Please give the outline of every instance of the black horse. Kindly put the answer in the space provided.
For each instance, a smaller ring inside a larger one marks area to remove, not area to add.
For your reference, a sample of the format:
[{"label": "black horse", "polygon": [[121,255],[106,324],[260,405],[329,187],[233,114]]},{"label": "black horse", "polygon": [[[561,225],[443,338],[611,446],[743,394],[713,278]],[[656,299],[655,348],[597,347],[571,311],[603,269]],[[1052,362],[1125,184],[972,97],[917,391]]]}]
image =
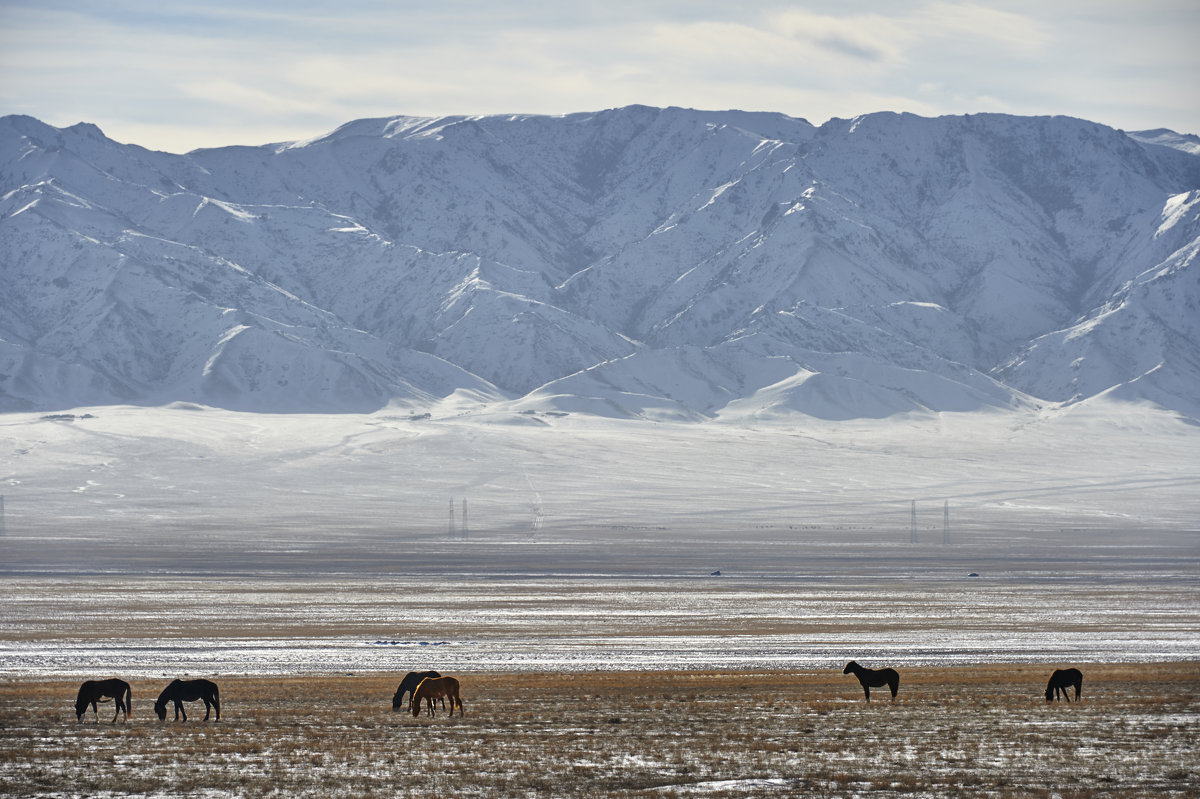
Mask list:
[{"label": "black horse", "polygon": [[897,695],[899,682],[899,674],[894,669],[888,668],[876,670],[862,667],[854,661],[850,661],[843,670],[843,674],[853,673],[858,679],[863,688],[868,702],[870,701],[870,687],[889,686],[893,701]]},{"label": "black horse", "polygon": [[155,702],[154,709],[160,721],[166,721],[166,702],[173,702],[175,709],[175,721],[179,721],[181,714],[184,722],[188,719],[182,703],[186,701],[204,700],[206,710],[204,721],[208,720],[212,709],[216,709],[216,720],[220,721],[220,710],[219,691],[216,684],[206,679],[200,679],[184,681],[176,679],[166,687]]},{"label": "black horse", "polygon": [[1069,703],[1070,699],[1068,690],[1069,686],[1074,686],[1076,702],[1080,699],[1082,682],[1082,672],[1075,668],[1054,670],[1047,685],[1045,695],[1046,701],[1052,701],[1060,696]]},{"label": "black horse", "polygon": [[[411,694],[422,681],[427,678],[437,678],[442,676],[438,671],[425,671],[423,672],[409,672],[401,681],[396,692],[393,697],[393,702],[392,707],[393,711],[399,711],[403,706],[403,697],[406,692]],[[442,707],[445,708],[445,700],[443,696],[442,701]]]},{"label": "black horse", "polygon": [[120,679],[113,678],[99,681],[91,680],[85,681],[80,687],[75,704],[77,722],[81,722],[90,704],[98,724],[97,702],[107,702],[111,698],[115,704],[115,711],[112,723],[116,721],[118,715],[123,715],[123,720],[127,720],[128,715],[131,711],[131,689],[128,683]]}]

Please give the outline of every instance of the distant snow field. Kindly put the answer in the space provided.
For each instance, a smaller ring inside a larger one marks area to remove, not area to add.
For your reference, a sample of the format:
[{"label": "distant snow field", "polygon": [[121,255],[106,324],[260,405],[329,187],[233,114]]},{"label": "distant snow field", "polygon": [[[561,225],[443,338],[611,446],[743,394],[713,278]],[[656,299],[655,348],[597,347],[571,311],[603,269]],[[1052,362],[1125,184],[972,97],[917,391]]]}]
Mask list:
[{"label": "distant snow field", "polygon": [[1105,585],[999,577],[972,584],[968,579],[906,574],[897,579],[781,580],[616,579],[587,576],[547,579],[452,577],[242,581],[229,579],[163,578],[64,580],[17,578],[7,582],[17,598],[3,612],[5,627],[20,638],[0,641],[0,674],[44,677],[109,673],[140,678],[192,675],[274,675],[352,672],[399,672],[434,667],[449,673],[633,671],[840,670],[849,658],[876,665],[937,666],[1006,663],[1182,662],[1200,660],[1200,604],[1193,583],[1154,581],[1150,586],[1109,579]]},{"label": "distant snow field", "polygon": [[5,535],[0,542],[7,585],[0,673],[73,674],[95,668],[138,674],[388,670],[424,663],[504,671],[670,668],[827,668],[850,656],[906,663],[1200,659],[1200,447],[1197,427],[1162,411],[1100,400],[1057,411],[908,417],[835,423],[797,417],[787,424],[657,423],[442,407],[423,419],[388,411],[367,415],[255,415],[195,407],[78,409],[68,414],[0,416]]},{"label": "distant snow field", "polygon": [[[56,570],[339,571],[329,554],[375,549],[386,560],[348,566],[399,573],[446,571],[576,572],[694,574],[693,562],[727,570],[733,565],[694,551],[679,569],[660,557],[643,564],[612,552],[614,543],[670,550],[674,541],[705,541],[729,548],[743,573],[803,573],[801,563],[779,563],[776,550],[756,556],[751,541],[773,546],[884,547],[890,552],[959,551],[1028,555],[1043,547],[1070,547],[1090,562],[1121,548],[1183,543],[1193,557],[1200,504],[1200,432],[1195,425],[1153,408],[1095,401],[1056,411],[982,414],[931,414],[833,423],[797,416],[784,423],[698,425],[610,420],[565,414],[482,412],[453,405],[419,417],[384,411],[368,415],[278,415],[238,413],[197,407],[81,409],[67,414],[0,415],[1,489],[5,498],[5,570]],[[400,550],[441,547],[454,542],[463,565],[405,560]],[[510,560],[471,553],[509,545],[520,551]],[[139,547],[134,562],[112,562],[109,554],[124,546]],[[567,549],[579,553],[579,564],[558,560]]]}]

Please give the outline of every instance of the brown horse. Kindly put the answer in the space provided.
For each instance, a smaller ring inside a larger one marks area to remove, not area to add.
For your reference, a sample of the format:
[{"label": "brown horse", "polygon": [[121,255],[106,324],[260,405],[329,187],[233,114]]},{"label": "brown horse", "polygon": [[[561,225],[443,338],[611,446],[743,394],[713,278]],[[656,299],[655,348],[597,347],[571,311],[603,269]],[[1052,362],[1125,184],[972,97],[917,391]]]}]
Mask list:
[{"label": "brown horse", "polygon": [[[426,671],[424,672],[409,672],[400,683],[393,697],[393,702],[392,707],[393,711],[398,711],[402,706],[405,693],[411,693],[419,685],[422,680],[432,677],[434,678],[442,676],[438,671]],[[443,710],[445,707],[445,701],[443,697],[442,702]]]},{"label": "brown horse", "polygon": [[116,721],[118,715],[123,715],[123,720],[127,720],[128,716],[131,711],[131,689],[128,683],[119,679],[114,678],[99,681],[89,680],[84,682],[79,689],[75,705],[78,722],[81,722],[90,704],[98,724],[97,702],[107,702],[111,698],[115,704],[115,711],[112,723]]},{"label": "brown horse", "polygon": [[863,667],[851,660],[843,669],[843,674],[853,673],[858,679],[863,688],[868,702],[870,701],[870,687],[889,686],[893,701],[898,693],[899,675],[894,669],[888,668],[876,670]]},{"label": "brown horse", "polygon": [[459,693],[459,681],[452,677],[438,677],[423,679],[411,694],[410,703],[410,709],[414,718],[420,715],[422,699],[426,701],[430,717],[434,716],[434,700],[440,698],[448,698],[450,702],[449,716],[453,716],[455,706],[459,707],[460,715],[463,715],[463,708]]}]

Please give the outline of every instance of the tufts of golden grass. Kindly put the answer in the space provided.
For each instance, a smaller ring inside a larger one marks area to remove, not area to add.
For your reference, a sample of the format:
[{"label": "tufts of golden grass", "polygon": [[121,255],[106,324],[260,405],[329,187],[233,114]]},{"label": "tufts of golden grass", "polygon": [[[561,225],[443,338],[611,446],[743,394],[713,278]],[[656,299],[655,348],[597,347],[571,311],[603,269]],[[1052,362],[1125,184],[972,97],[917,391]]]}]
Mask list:
[{"label": "tufts of golden grass", "polygon": [[997,665],[950,669],[903,669],[898,701],[882,696],[867,704],[855,679],[839,672],[499,674],[457,675],[462,682],[465,717],[394,714],[389,704],[400,675],[336,675],[222,679],[222,722],[202,724],[203,704],[191,705],[188,723],[159,723],[152,713],[152,701],[165,682],[133,681],[134,712],[128,723],[109,724],[111,705],[101,705],[101,722],[77,724],[72,710],[77,681],[8,681],[0,685],[0,796],[67,796],[105,793],[294,796],[481,796],[745,797],[757,795],[1063,797],[1200,795],[1200,667],[1196,663],[1087,665],[1082,703],[1044,702],[1047,668]]}]

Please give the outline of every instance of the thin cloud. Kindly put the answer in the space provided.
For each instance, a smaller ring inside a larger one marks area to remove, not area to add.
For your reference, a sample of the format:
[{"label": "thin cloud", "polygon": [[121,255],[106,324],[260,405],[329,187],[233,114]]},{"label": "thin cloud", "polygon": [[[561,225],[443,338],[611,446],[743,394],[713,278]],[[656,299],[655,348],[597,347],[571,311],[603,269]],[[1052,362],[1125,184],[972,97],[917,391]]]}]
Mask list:
[{"label": "thin cloud", "polygon": [[881,65],[894,63],[902,59],[904,48],[911,44],[914,37],[892,17],[880,14],[857,14],[842,16],[814,13],[802,10],[790,10],[772,16],[769,22],[770,26],[792,39],[811,42],[829,53]]},{"label": "thin cloud", "polygon": [[832,51],[870,62],[879,62],[884,60],[885,56],[884,52],[880,49],[836,35],[832,35],[817,40],[818,44]]},{"label": "thin cloud", "polygon": [[927,43],[931,40],[962,42],[967,45],[986,43],[1000,46],[1013,54],[1034,55],[1041,53],[1053,42],[1053,37],[1045,23],[1032,16],[969,3],[936,2],[925,6],[905,23],[915,26],[917,34]]},{"label": "thin cloud", "polygon": [[1200,5],[1180,0],[1150,0],[1139,6],[1103,0],[1050,3],[1016,0],[988,5],[940,0],[902,5],[880,0],[851,0],[833,7],[768,0],[739,6],[710,0],[579,3],[515,0],[505,4],[451,0],[435,3],[362,0],[335,5],[304,0],[235,4],[220,0],[156,4],[143,0],[117,0],[102,4],[11,0],[0,5],[0,113],[30,113],[54,124],[94,121],[117,139],[178,151],[198,146],[311,138],[359,116],[465,113],[567,113],[636,103],[778,111],[818,122],[880,110],[907,111],[928,115],[986,110],[1071,114],[1126,128],[1165,126],[1200,133],[1200,107],[1191,76],[1200,72],[1200,57],[1191,39],[1200,26]]}]

